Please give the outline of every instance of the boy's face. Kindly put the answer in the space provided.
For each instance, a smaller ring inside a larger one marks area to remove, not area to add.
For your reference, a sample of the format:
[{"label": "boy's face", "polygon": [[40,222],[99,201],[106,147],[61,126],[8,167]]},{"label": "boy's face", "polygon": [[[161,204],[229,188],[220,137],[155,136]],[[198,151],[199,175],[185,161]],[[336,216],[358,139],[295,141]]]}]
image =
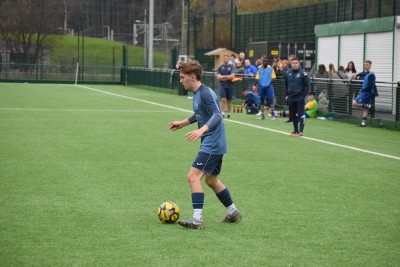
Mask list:
[{"label": "boy's face", "polygon": [[315,97],[314,95],[308,95],[308,99],[309,101],[313,101]]},{"label": "boy's face", "polygon": [[249,95],[248,94],[248,91],[246,90],[245,90],[241,93],[245,96]]},{"label": "boy's face", "polygon": [[193,85],[195,81],[195,76],[192,74],[184,74],[181,70],[180,75],[180,82],[183,86],[185,90],[193,92]]}]

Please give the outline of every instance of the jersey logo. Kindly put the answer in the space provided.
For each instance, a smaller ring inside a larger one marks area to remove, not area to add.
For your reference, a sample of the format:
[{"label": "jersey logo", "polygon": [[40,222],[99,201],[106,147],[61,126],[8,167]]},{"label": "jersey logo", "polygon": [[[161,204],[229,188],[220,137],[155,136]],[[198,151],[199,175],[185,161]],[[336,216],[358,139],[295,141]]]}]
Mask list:
[{"label": "jersey logo", "polygon": [[198,104],[199,103],[195,102],[194,103],[195,110],[199,109],[198,108]]},{"label": "jersey logo", "polygon": [[197,166],[203,166],[205,164],[201,163],[196,163]]},{"label": "jersey logo", "polygon": [[296,78],[299,78],[300,76],[299,72],[296,76]]}]

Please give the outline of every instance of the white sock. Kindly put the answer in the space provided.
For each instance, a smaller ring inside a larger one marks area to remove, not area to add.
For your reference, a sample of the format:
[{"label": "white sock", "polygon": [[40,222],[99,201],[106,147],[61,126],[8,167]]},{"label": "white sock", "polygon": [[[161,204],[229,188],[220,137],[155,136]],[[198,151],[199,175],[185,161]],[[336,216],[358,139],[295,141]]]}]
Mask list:
[{"label": "white sock", "polygon": [[233,212],[237,210],[234,203],[232,204],[231,205],[227,207],[228,214],[232,214]]},{"label": "white sock", "polygon": [[202,209],[194,209],[194,212],[193,217],[198,220],[202,220]]}]

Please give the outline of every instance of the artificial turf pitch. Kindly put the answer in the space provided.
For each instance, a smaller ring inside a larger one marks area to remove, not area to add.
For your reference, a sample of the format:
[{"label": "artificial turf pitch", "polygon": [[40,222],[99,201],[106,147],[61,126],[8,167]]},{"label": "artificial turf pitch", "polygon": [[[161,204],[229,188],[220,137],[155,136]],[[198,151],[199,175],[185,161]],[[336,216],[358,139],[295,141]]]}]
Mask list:
[{"label": "artificial turf pitch", "polygon": [[186,219],[192,215],[191,198],[186,176],[199,147],[199,142],[192,143],[185,140],[184,134],[197,126],[193,125],[176,132],[169,131],[168,122],[189,117],[191,108],[191,100],[177,95],[123,86],[73,86],[0,83],[0,266],[399,266],[400,255],[400,132],[374,128],[358,128],[353,125],[332,121],[307,120],[303,139],[286,135],[293,130],[291,125],[282,123],[287,119],[258,121],[255,116],[234,113],[231,120],[225,120],[229,151],[225,156],[220,178],[228,186],[236,205],[245,214],[241,223],[226,225],[218,223],[227,213],[211,190],[206,188],[204,214],[205,228],[201,230],[184,229],[177,224],[167,225],[159,222],[156,211],[161,202],[172,201],[178,204],[182,210],[181,217]]}]

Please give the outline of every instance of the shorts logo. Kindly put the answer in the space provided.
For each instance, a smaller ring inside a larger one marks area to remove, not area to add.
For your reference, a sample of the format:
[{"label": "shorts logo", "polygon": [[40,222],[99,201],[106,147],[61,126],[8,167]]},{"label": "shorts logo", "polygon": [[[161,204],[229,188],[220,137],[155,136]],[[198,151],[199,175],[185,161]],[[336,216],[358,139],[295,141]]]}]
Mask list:
[{"label": "shorts logo", "polygon": [[201,163],[196,163],[197,166],[203,166],[205,164]]}]

